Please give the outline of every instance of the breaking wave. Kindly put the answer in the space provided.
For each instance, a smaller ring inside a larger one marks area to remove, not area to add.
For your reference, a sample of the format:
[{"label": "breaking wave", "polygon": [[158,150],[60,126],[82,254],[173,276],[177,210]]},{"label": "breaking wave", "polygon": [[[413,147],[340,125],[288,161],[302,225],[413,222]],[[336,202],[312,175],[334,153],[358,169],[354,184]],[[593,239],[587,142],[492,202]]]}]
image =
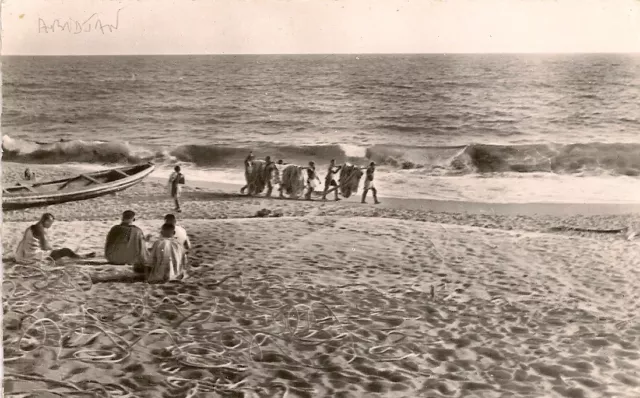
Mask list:
[{"label": "breaking wave", "polygon": [[295,163],[335,159],[339,163],[349,159],[343,147],[336,145],[290,146],[266,144],[256,144],[253,148],[237,146],[213,145],[182,145],[171,148],[161,147],[142,147],[125,142],[113,141],[93,141],[73,140],[48,143],[43,143],[14,139],[5,135],[2,142],[3,160],[24,163],[59,164],[66,163],[94,163],[131,164],[151,161],[157,163],[190,163],[198,167],[243,167],[243,162],[249,150],[253,150],[257,157],[269,155],[274,159],[284,159],[288,162]]},{"label": "breaking wave", "polygon": [[211,167],[242,168],[243,161],[249,150],[253,149],[258,158],[269,155],[274,159],[282,159],[286,162],[301,164],[313,160],[320,165],[328,163],[331,158],[340,163],[345,162],[362,163],[373,161],[389,168],[418,170],[426,174],[447,175],[462,175],[476,173],[486,174],[508,172],[526,173],[541,172],[560,174],[576,174],[587,173],[632,176],[640,176],[640,144],[614,143],[542,144],[504,145],[472,144],[461,146],[444,146],[422,147],[395,145],[374,145],[367,148],[337,145],[313,145],[305,146],[266,144],[256,144],[252,147],[213,145],[184,145],[171,148],[159,147],[142,147],[123,142],[84,141],[76,140],[47,143],[40,143],[11,138],[5,135],[2,140],[3,160],[25,163],[59,164],[72,162],[110,164],[130,164],[150,161],[164,164],[189,163],[196,167]]},{"label": "breaking wave", "polygon": [[424,169],[425,173],[444,175],[459,175],[475,173],[502,173],[506,172],[527,173],[544,172],[558,174],[582,174],[586,173],[597,174],[636,176],[640,175],[640,144],[616,143],[578,143],[574,144],[539,144],[505,145],[473,144],[462,146],[438,147],[420,147],[379,145],[368,148],[365,157],[379,163],[402,169]]}]

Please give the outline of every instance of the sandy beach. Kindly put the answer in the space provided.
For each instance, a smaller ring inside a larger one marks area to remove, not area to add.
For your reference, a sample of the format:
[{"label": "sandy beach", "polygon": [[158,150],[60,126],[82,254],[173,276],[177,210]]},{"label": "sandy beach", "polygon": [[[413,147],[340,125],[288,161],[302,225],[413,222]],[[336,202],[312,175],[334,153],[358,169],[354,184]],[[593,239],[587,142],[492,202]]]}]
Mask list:
[{"label": "sandy beach", "polygon": [[[5,393],[12,396],[189,397],[634,397],[640,396],[640,241],[621,234],[570,230],[632,228],[640,224],[640,207],[632,205],[491,204],[382,198],[382,205],[360,205],[359,197],[339,202],[301,201],[239,197],[236,185],[190,183],[185,189],[179,223],[187,229],[194,247],[189,254],[193,269],[188,280],[156,286],[132,281],[130,268],[110,265],[102,258],[105,235],[126,208],[137,212],[137,224],[146,233],[156,233],[172,207],[164,181],[150,179],[122,193],[86,201],[2,214]],[[55,246],[97,252],[99,258],[38,268],[16,266],[9,260],[25,228],[47,210],[57,217],[50,234]],[[31,166],[41,180],[72,175],[78,170],[47,166]],[[25,165],[2,162],[3,185],[19,180]],[[281,217],[254,217],[263,208]]]}]

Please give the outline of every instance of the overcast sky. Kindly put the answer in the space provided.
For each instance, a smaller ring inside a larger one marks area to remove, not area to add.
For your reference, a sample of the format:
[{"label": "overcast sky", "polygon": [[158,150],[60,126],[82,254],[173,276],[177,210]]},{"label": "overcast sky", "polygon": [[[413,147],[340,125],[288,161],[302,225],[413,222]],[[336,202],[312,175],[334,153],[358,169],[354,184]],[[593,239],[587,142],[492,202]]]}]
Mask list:
[{"label": "overcast sky", "polygon": [[[2,55],[21,54],[71,55],[90,54],[150,54],[343,53],[578,52],[640,52],[640,2],[634,0],[279,0],[2,0]],[[118,30],[96,30],[96,25],[115,24],[119,8]],[[60,30],[66,24],[73,31],[82,29],[91,31],[76,34]]]}]

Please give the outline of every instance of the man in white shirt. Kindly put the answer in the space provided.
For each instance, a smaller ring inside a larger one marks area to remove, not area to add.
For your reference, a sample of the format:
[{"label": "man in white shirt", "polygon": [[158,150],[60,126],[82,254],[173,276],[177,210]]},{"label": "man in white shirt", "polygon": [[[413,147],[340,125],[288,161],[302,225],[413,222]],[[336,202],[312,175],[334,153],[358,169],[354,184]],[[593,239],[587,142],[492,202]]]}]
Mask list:
[{"label": "man in white shirt", "polygon": [[191,250],[191,244],[187,233],[185,229],[177,224],[177,220],[174,214],[167,214],[164,219],[165,223],[173,225],[175,228],[175,232],[174,239],[178,240],[181,246],[183,246],[187,250]]}]

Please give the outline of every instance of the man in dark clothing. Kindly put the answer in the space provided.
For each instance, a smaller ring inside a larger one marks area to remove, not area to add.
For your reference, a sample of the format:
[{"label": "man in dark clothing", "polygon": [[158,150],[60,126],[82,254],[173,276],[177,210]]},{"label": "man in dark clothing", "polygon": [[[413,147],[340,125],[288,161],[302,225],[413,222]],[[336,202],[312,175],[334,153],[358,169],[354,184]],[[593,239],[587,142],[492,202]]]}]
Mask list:
[{"label": "man in dark clothing", "polygon": [[105,246],[105,256],[109,263],[119,265],[134,265],[134,272],[144,272],[144,266],[148,257],[148,251],[143,231],[132,223],[135,221],[135,212],[128,210],[123,213],[121,224],[112,227],[107,236]]}]

